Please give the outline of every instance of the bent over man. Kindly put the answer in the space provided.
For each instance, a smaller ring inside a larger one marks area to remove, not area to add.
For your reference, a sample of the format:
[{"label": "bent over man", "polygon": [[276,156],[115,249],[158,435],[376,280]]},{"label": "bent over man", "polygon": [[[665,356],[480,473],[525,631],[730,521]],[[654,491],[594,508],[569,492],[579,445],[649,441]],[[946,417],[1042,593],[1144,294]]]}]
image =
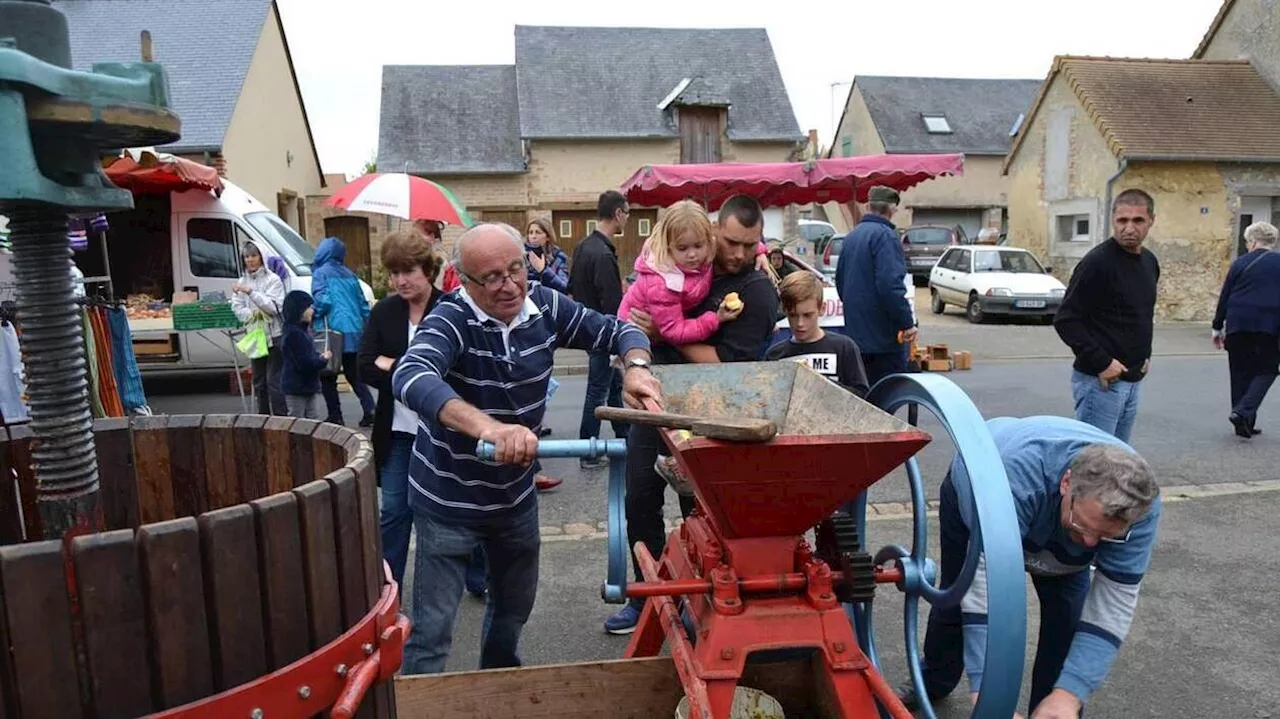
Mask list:
[{"label": "bent over man", "polygon": [[[1104,431],[1074,419],[1040,416],[1018,419],[1001,417],[987,422],[1009,478],[1022,539],[1026,567],[1041,603],[1041,621],[1029,703],[1032,719],[1075,718],[1106,677],[1132,622],[1140,587],[1156,537],[1160,509],[1159,490],[1149,465],[1130,447]],[[986,643],[987,612],[985,558],[960,606],[931,610],[924,647],[924,681],[931,700],[948,695],[958,683],[963,669],[968,676],[972,700],[981,689]],[[958,456],[940,490],[941,586],[949,586],[961,572],[971,530],[961,513],[953,481],[966,471]],[[912,689],[899,691],[909,708],[918,703]]]}]

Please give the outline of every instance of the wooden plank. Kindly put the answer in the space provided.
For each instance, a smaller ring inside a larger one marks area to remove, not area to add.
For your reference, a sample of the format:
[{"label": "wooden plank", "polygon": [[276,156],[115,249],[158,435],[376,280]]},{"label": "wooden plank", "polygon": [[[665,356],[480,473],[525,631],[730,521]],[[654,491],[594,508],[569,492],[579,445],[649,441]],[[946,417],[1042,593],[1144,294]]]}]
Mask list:
[{"label": "wooden plank", "polygon": [[294,488],[311,482],[318,476],[314,469],[313,433],[321,426],[317,421],[300,419],[295,421],[290,430],[290,444],[293,463],[292,479]]},{"label": "wooden plank", "polygon": [[97,454],[100,482],[100,495],[106,530],[135,529],[141,524],[137,479],[134,468],[133,447],[129,418],[104,418],[94,422],[94,437]]},{"label": "wooden plank", "polygon": [[330,485],[332,493],[335,532],[337,547],[338,581],[342,603],[343,628],[354,626],[372,607],[367,595],[362,540],[359,489],[354,471],[347,467],[328,474],[325,479]]},{"label": "wooden plank", "polygon": [[235,417],[230,415],[209,415],[204,418],[202,426],[206,467],[206,482],[208,494],[207,506],[211,511],[240,503],[234,433]]},{"label": "wooden plank", "polygon": [[[396,677],[394,684],[396,711],[408,717],[427,716],[455,719],[506,719],[514,716],[523,719],[595,719],[602,716],[614,719],[649,719],[672,716],[684,692],[670,657],[647,658],[538,666],[485,671]],[[808,658],[785,662],[749,664],[739,685],[760,689],[782,702],[787,718],[817,716],[812,697],[812,671]]]},{"label": "wooden plank", "polygon": [[263,616],[263,599],[254,511],[249,505],[242,504],[203,514],[198,518],[211,646],[212,672],[215,691],[222,691],[267,674],[267,646]]},{"label": "wooden plank", "polygon": [[268,669],[274,671],[302,657],[310,651],[309,622],[300,522],[297,500],[292,492],[272,496],[250,503],[253,510],[258,538],[259,560],[264,612],[264,633],[266,638]]},{"label": "wooden plank", "polygon": [[241,502],[248,502],[268,495],[265,445],[263,431],[267,417],[260,415],[243,415],[238,417],[235,425],[236,465]]},{"label": "wooden plank", "polygon": [[75,718],[85,716],[81,702],[81,695],[74,683],[78,674],[65,567],[60,540],[0,547],[0,607],[3,645],[10,650],[0,654],[7,705],[11,716]]},{"label": "wooden plank", "polygon": [[293,459],[291,455],[291,436],[290,429],[295,420],[287,417],[270,417],[264,427],[264,444],[267,474],[267,488],[268,494],[287,492],[294,488],[293,477]]},{"label": "wooden plank", "polygon": [[166,709],[213,695],[208,623],[205,608],[205,593],[200,564],[200,538],[195,517],[184,517],[175,520],[142,526],[137,532],[136,540],[139,550],[145,592],[151,654],[151,669],[157,709]]},{"label": "wooden plank", "polygon": [[16,472],[24,523],[27,537],[33,539],[42,537],[43,535],[37,503],[36,481],[32,462],[31,445],[33,435],[29,425],[20,425],[8,428],[10,435],[10,463]]},{"label": "wooden plank", "polygon": [[117,530],[98,534],[83,535],[72,540],[72,551],[84,634],[83,644],[89,678],[89,691],[98,717],[133,717],[153,711],[151,674],[149,670],[147,627],[141,577],[132,530]]},{"label": "wooden plank", "polygon": [[378,501],[376,472],[372,452],[358,454],[351,462],[352,471],[356,474],[361,520],[360,524],[366,588],[366,594],[370,607],[375,603],[380,595],[385,574],[381,544],[380,513]]},{"label": "wooden plank", "polygon": [[[7,432],[0,431],[0,546],[23,542],[25,536],[18,487],[13,471],[9,455],[9,445]],[[3,714],[3,702],[0,702],[0,714]]]},{"label": "wooden plank", "polygon": [[170,458],[166,416],[132,418],[132,438],[138,487],[140,518],[142,524],[164,521],[174,518],[174,501],[170,470]]},{"label": "wooden plank", "polygon": [[343,631],[340,594],[337,572],[337,554],[334,528],[332,490],[325,480],[318,480],[293,490],[293,494],[297,499],[302,533],[303,565],[307,591],[307,604],[310,621],[311,648],[315,649],[332,640]]},{"label": "wooden plank", "polygon": [[171,481],[173,489],[175,517],[193,517],[208,511],[208,489],[206,477],[206,462],[202,424],[203,418],[199,415],[174,415],[169,418],[168,426]]},{"label": "wooden plank", "polygon": [[347,440],[343,447],[345,458],[345,463],[349,464],[363,448],[368,447],[371,452],[372,447],[371,443],[361,434],[357,432],[353,432],[351,437]]},{"label": "wooden plank", "polygon": [[341,428],[331,424],[321,424],[312,435],[313,441],[313,477],[318,479],[323,477],[330,472],[342,466],[346,461],[337,461],[331,440]]}]

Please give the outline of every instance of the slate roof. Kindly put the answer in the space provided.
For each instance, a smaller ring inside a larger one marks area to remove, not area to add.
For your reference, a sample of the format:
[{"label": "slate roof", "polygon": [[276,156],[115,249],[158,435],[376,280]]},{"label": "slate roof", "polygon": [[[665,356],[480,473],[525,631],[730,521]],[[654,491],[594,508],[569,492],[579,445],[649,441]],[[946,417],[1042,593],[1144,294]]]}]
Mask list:
[{"label": "slate roof", "polygon": [[[961,153],[979,155],[1005,155],[1012,142],[1010,132],[1019,116],[1030,108],[1040,84],[1039,80],[923,78],[914,77],[857,76],[850,92],[860,92],[888,154]],[[947,134],[932,134],[927,131],[923,118],[926,113],[944,115],[953,133]]]},{"label": "slate roof", "polygon": [[729,101],[727,136],[732,141],[800,141],[804,139],[780,74],[767,32],[763,29],[679,29],[516,26],[515,33],[515,58],[519,99],[520,133],[525,138],[631,138],[679,136],[669,114],[656,108],[684,78],[703,78],[707,88],[726,88]]},{"label": "slate roof", "polygon": [[65,14],[69,25],[74,69],[89,70],[97,62],[137,62],[140,58],[140,34],[143,29],[151,32],[154,59],[165,67],[169,79],[170,101],[182,120],[182,138],[164,149],[173,152],[220,150],[270,7],[270,0],[57,0],[53,4]]},{"label": "slate roof", "polygon": [[520,137],[515,66],[384,66],[379,129],[378,166],[381,171],[426,174],[454,174],[520,172],[525,169]]},{"label": "slate roof", "polygon": [[[1225,61],[1105,58],[1060,56],[1056,60],[1023,127],[1033,122],[1042,97],[1056,77],[1068,83],[1116,157],[1129,159],[1258,162],[1280,162],[1280,98],[1247,61]],[[1021,132],[1005,161],[1006,170],[1016,153],[1026,132]]]}]

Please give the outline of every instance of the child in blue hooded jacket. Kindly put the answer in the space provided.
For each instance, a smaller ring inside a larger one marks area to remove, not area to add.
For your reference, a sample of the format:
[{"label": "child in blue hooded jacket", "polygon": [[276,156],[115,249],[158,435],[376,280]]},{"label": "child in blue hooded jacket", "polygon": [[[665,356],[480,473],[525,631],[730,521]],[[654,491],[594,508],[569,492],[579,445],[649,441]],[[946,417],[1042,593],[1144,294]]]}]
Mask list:
[{"label": "child in blue hooded jacket", "polygon": [[[357,275],[344,264],[347,249],[338,237],[327,237],[318,245],[312,268],[312,292],[315,303],[315,319],[324,321],[326,329],[341,333],[343,337],[341,370],[360,402],[363,414],[359,426],[372,427],[376,406],[369,387],[359,380],[357,354],[363,332],[371,311]],[[340,425],[344,424],[336,376],[326,375],[321,377],[321,388],[328,412],[327,421]]]},{"label": "child in blue hooded jacket", "polygon": [[294,290],[285,295],[282,310],[284,328],[282,334],[282,358],[283,362],[282,385],[289,416],[308,419],[318,419],[318,403],[317,396],[320,392],[320,371],[327,365],[331,355],[328,351],[321,353],[316,352],[310,327],[315,312],[312,297],[304,291]]}]

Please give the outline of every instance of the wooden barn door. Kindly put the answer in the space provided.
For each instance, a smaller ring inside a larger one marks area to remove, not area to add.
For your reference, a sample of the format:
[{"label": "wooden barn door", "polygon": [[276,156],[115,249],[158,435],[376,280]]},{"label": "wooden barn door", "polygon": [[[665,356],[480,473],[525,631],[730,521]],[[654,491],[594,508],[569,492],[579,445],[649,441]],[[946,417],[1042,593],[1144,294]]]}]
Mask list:
[{"label": "wooden barn door", "polygon": [[340,238],[346,247],[345,265],[367,282],[372,282],[372,264],[369,222],[367,218],[356,216],[337,216],[324,219],[325,235]]}]

